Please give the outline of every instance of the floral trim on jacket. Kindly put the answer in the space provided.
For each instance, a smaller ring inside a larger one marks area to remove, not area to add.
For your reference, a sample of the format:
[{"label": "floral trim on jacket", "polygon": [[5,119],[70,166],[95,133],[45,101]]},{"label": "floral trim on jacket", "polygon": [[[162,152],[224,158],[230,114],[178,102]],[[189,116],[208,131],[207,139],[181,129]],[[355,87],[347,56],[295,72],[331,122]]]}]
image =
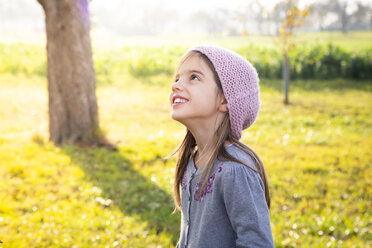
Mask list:
[{"label": "floral trim on jacket", "polygon": [[203,199],[206,194],[211,193],[213,192],[212,188],[213,184],[216,174],[221,172],[222,170],[222,165],[224,164],[221,164],[216,172],[211,175],[208,179],[207,183],[202,193],[198,196],[200,188],[201,188],[202,184],[202,182],[197,183],[196,188],[194,195],[194,199],[197,201],[202,202]]}]

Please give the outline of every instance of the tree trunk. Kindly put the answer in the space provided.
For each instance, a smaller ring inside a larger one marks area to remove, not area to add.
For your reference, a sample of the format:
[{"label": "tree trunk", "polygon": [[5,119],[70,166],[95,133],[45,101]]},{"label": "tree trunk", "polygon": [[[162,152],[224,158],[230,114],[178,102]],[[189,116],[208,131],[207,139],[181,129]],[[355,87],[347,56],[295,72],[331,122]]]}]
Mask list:
[{"label": "tree trunk", "polygon": [[347,27],[348,17],[346,11],[346,4],[345,4],[342,9],[341,12],[341,25],[342,31],[345,35],[347,32]]},{"label": "tree trunk", "polygon": [[56,144],[73,143],[80,141],[85,141],[94,137],[98,128],[98,113],[96,96],[95,92],[96,88],[95,74],[92,57],[91,41],[89,32],[90,28],[88,5],[87,0],[38,0],[44,9],[46,21],[47,45],[47,64],[48,68],[47,72],[49,99],[49,128],[50,140]]},{"label": "tree trunk", "polygon": [[285,98],[284,103],[287,104],[289,103],[288,95],[289,89],[290,74],[289,61],[288,53],[284,52],[283,57],[283,78],[284,90]]}]

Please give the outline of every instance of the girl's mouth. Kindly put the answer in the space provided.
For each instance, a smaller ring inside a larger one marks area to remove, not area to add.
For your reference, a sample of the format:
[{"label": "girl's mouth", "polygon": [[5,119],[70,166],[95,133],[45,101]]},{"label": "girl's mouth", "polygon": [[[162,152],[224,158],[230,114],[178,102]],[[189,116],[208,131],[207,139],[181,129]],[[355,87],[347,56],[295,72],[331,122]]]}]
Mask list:
[{"label": "girl's mouth", "polygon": [[181,105],[188,102],[189,100],[186,98],[182,96],[178,95],[174,95],[172,98],[172,107]]}]

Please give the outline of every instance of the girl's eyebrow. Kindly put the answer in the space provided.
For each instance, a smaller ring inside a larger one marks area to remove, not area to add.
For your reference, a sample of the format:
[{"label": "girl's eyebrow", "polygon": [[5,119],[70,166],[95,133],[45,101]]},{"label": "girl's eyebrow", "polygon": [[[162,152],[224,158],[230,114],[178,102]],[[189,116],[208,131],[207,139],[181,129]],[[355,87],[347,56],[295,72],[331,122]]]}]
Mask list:
[{"label": "girl's eyebrow", "polygon": [[[204,78],[205,76],[201,71],[197,70],[189,70],[186,72],[191,73],[197,73],[203,76]],[[179,73],[178,72],[176,76],[179,76],[181,74]]]}]

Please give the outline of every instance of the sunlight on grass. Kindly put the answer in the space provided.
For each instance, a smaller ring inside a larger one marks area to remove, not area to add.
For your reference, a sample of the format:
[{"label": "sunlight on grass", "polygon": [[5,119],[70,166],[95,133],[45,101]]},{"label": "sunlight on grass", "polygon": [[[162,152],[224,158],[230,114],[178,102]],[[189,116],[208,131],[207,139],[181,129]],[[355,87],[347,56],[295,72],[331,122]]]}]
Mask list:
[{"label": "sunlight on grass", "polygon": [[[7,166],[1,166],[1,188],[8,190],[0,193],[3,204],[1,204],[0,211],[2,219],[0,223],[1,239],[7,247],[74,247],[94,247],[115,246],[115,243],[132,247],[157,247],[157,245],[170,246],[171,238],[165,231],[159,232],[140,216],[141,213],[132,212],[126,215],[121,208],[120,197],[126,197],[133,200],[135,195],[122,195],[114,200],[109,198],[102,182],[97,182],[101,187],[88,180],[81,161],[62,149],[56,148],[50,143],[40,146],[30,142],[23,145],[18,144],[14,147],[10,144],[1,146],[0,160]],[[105,166],[98,177],[99,181],[104,180],[106,174],[112,172],[109,166]],[[98,164],[89,164],[90,168],[98,170]],[[110,174],[110,184],[118,181]],[[125,168],[128,164],[122,163],[120,168]],[[125,187],[124,180],[120,186]],[[101,153],[106,151],[96,151]]]},{"label": "sunlight on grass", "polygon": [[[171,76],[164,74],[148,77],[135,77],[127,73],[110,73],[110,84],[99,84],[97,89],[100,123],[110,140],[118,145],[118,151],[108,151],[101,148],[82,149],[76,146],[56,147],[48,141],[47,88],[46,80],[33,73],[27,76],[6,74],[0,74],[0,201],[0,239],[4,242],[3,247],[172,247],[178,239],[180,214],[171,215],[173,205],[171,195],[175,159],[165,160],[181,140],[185,131],[183,126],[171,120],[168,96],[170,91]],[[366,247],[370,234],[371,171],[372,157],[368,149],[372,146],[372,88],[370,82],[362,81],[354,82],[341,79],[324,81],[312,80],[298,80],[291,82],[290,95],[290,105],[284,106],[280,80],[261,79],[261,93],[262,107],[256,122],[251,128],[243,133],[242,141],[254,149],[260,156],[265,165],[269,179],[272,200],[271,217],[275,247]]]}]

